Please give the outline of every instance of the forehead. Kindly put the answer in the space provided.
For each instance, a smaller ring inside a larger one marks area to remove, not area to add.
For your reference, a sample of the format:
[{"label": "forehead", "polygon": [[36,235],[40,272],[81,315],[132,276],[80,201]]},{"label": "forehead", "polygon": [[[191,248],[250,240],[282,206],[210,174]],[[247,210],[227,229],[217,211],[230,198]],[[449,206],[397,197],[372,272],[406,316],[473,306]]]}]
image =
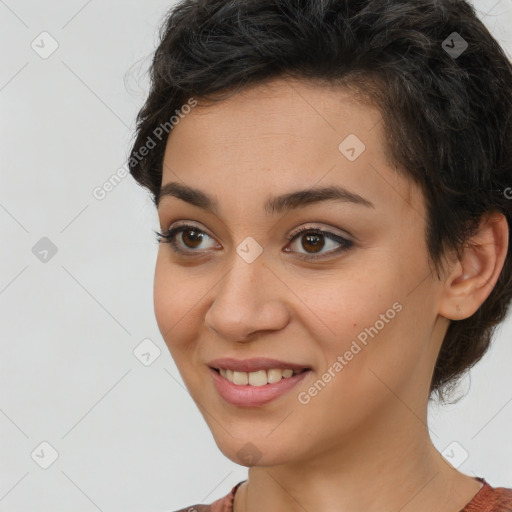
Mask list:
[{"label": "forehead", "polygon": [[402,177],[389,165],[384,144],[383,122],[379,109],[344,87],[316,82],[290,79],[278,79],[252,86],[214,103],[197,100],[198,104],[175,125],[168,139],[165,153],[162,184],[179,180],[221,190],[229,183],[230,188],[254,192],[265,185],[285,191],[292,184],[307,187],[323,181],[325,185],[336,183],[367,192],[367,196],[378,198],[386,187],[410,203],[413,199],[412,183]]},{"label": "forehead", "polygon": [[[227,127],[231,123],[235,124],[237,133],[257,135],[263,133],[274,133],[281,128],[281,135],[287,133],[295,137],[305,135],[309,137],[316,136],[310,130],[315,126],[322,129],[321,134],[328,130],[339,133],[344,129],[369,130],[382,120],[380,111],[368,101],[367,97],[348,88],[317,81],[304,81],[288,78],[279,78],[260,84],[252,85],[217,102],[209,102],[199,98],[196,105],[186,117],[194,120],[195,128],[219,124],[223,129],[214,133],[218,137],[232,135]],[[172,131],[177,131],[178,125]]]}]

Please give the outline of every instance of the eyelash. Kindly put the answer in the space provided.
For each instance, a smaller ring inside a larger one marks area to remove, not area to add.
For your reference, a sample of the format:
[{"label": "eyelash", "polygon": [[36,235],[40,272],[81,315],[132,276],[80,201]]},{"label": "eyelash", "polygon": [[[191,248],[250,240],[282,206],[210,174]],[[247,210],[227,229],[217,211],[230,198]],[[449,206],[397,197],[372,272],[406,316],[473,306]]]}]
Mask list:
[{"label": "eyelash", "polygon": [[[321,235],[340,244],[340,248],[331,251],[326,254],[319,256],[313,256],[300,253],[300,258],[306,260],[315,260],[330,256],[334,254],[346,252],[353,246],[353,242],[336,234],[316,228],[302,227],[287,238],[289,242],[295,241],[302,234],[306,232],[315,235]],[[155,231],[158,243],[168,243],[176,253],[185,255],[191,252],[200,252],[190,249],[186,251],[179,248],[174,238],[179,233],[189,230],[208,236],[210,235],[193,225],[185,224],[173,228],[162,233]]]}]

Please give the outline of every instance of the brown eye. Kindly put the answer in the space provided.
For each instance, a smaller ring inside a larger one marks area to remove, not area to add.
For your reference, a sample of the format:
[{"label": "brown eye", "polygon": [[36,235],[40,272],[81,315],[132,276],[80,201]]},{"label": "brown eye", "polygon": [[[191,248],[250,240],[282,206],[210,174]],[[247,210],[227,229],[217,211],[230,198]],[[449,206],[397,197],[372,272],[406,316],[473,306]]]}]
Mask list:
[{"label": "brown eye", "polygon": [[316,253],[320,251],[325,245],[324,235],[313,233],[314,234],[309,233],[310,234],[304,234],[299,237],[301,244],[301,248],[305,249],[308,252]]},{"label": "brown eye", "polygon": [[[331,256],[348,250],[353,246],[353,242],[336,234],[316,228],[310,228],[304,227],[299,230],[289,238],[291,245],[300,243],[300,246],[293,250],[289,249],[283,249],[287,252],[297,252],[300,258],[305,260],[309,259],[313,260]],[[204,249],[221,247],[207,233],[195,226],[191,225],[182,225],[173,228],[164,233],[155,232],[158,243],[168,243],[175,252],[188,256],[200,255]],[[214,243],[209,247],[201,247],[202,244],[209,239]],[[330,249],[330,245],[333,250],[327,251],[323,251],[324,248]],[[181,233],[181,236],[176,236]]]},{"label": "brown eye", "polygon": [[[189,225],[182,225],[173,228],[164,233],[155,232],[159,243],[166,243],[170,244],[173,250],[178,253],[199,253],[203,251],[195,250],[206,240],[211,237],[206,233],[195,226]],[[181,233],[181,236],[176,236]],[[206,250],[209,247],[205,247]]]},{"label": "brown eye", "polygon": [[187,229],[182,231],[181,239],[188,248],[195,248],[200,245],[203,239],[203,233],[196,229]]},{"label": "brown eye", "polygon": [[[304,227],[290,237],[291,242],[301,245],[298,249],[302,249],[304,252],[297,251],[303,255],[302,259],[317,259],[347,250],[353,245],[353,242],[333,233],[315,228],[310,228]],[[334,250],[322,253],[321,252],[325,247],[329,248],[329,244]],[[316,254],[320,254],[320,256],[313,256]],[[341,246],[336,249],[336,245]],[[293,252],[289,250],[286,252]]]}]

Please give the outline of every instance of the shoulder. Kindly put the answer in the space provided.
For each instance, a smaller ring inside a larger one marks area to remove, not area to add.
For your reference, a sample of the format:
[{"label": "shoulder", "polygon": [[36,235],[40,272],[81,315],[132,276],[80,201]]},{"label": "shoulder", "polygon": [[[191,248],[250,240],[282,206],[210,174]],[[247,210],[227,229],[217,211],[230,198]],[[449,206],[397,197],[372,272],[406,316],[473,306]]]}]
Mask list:
[{"label": "shoulder", "polygon": [[196,504],[185,508],[180,509],[174,512],[211,512],[211,505],[200,504]]},{"label": "shoulder", "polygon": [[231,512],[231,504],[230,495],[226,496],[210,504],[197,504],[175,511],[176,512]]},{"label": "shoulder", "polygon": [[497,488],[492,488],[496,499],[497,509],[501,512],[512,512],[512,488],[506,488],[501,487]]},{"label": "shoulder", "polygon": [[233,504],[234,496],[238,487],[244,482],[242,481],[235,485],[227,495],[217,500],[210,504],[197,504],[175,511],[176,512],[232,512],[232,508]]},{"label": "shoulder", "polygon": [[493,487],[486,482],[483,478],[477,478],[484,483],[481,489],[473,499],[461,512],[512,512],[512,488],[498,487]]},{"label": "shoulder", "polygon": [[184,508],[180,509],[174,512],[210,512],[211,510],[211,505],[197,504]]}]

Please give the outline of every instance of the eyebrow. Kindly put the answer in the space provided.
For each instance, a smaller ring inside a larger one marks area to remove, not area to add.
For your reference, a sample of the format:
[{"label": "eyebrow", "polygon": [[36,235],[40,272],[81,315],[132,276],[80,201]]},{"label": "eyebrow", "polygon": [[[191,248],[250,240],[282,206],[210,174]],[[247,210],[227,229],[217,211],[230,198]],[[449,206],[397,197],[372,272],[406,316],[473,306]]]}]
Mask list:
[{"label": "eyebrow", "polygon": [[[331,200],[360,205],[371,208],[375,208],[374,204],[367,199],[343,187],[336,185],[332,185],[324,187],[304,189],[269,198],[265,203],[264,208],[269,215],[295,209],[312,204]],[[195,206],[219,215],[219,204],[216,198],[203,191],[181,183],[175,182],[167,182],[160,190],[156,197],[156,206],[158,207],[162,198],[172,196]]]}]

